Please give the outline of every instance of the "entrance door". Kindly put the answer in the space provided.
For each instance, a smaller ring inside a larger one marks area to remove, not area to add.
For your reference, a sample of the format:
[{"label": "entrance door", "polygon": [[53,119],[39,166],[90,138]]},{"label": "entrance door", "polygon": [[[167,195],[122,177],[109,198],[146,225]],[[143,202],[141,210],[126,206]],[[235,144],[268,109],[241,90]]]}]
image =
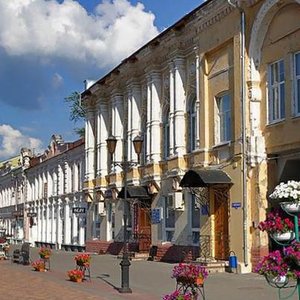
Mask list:
[{"label": "entrance door", "polygon": [[229,252],[229,246],[228,223],[228,189],[224,190],[214,190],[214,205],[215,211],[214,209],[215,221],[215,258],[217,259],[224,260],[228,258]]},{"label": "entrance door", "polygon": [[138,231],[137,235],[139,247],[139,252],[149,252],[149,251],[151,244],[151,227],[150,212],[150,208],[146,207],[139,207],[138,210]]}]

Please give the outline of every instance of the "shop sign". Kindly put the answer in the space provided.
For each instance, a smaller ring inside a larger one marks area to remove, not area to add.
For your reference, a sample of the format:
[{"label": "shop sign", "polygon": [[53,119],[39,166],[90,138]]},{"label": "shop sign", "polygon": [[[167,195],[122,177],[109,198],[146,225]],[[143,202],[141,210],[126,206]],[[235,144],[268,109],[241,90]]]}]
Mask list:
[{"label": "shop sign", "polygon": [[14,211],[13,213],[12,211],[12,216],[15,217],[23,217],[23,212],[21,211]]}]

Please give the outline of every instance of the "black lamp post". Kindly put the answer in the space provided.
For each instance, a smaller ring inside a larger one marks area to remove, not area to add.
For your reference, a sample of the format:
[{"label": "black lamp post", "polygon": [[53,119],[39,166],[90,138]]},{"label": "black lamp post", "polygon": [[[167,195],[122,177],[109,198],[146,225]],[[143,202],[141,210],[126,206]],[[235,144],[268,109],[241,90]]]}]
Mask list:
[{"label": "black lamp post", "polygon": [[122,259],[120,264],[121,268],[121,287],[119,290],[120,293],[131,293],[132,291],[129,286],[129,271],[130,263],[128,249],[127,221],[127,210],[126,206],[127,200],[127,175],[129,168],[130,168],[139,164],[140,156],[142,149],[143,142],[143,138],[139,135],[134,138],[133,143],[135,151],[138,156],[138,162],[127,161],[127,140],[124,141],[123,161],[119,162],[117,161],[113,161],[113,155],[116,149],[117,139],[113,136],[109,136],[107,140],[107,145],[108,151],[111,156],[111,161],[115,166],[119,166],[124,172],[124,212],[123,216],[124,224],[124,242]]}]

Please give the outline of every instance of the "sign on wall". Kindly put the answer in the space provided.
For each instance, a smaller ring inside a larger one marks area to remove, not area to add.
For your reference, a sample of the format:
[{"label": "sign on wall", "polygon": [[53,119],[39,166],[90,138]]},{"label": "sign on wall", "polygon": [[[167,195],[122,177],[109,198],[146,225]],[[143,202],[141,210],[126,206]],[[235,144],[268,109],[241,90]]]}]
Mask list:
[{"label": "sign on wall", "polygon": [[155,208],[151,210],[151,223],[154,224],[158,224],[160,223],[162,218],[161,217],[161,208]]},{"label": "sign on wall", "polygon": [[86,208],[80,207],[73,207],[72,210],[73,213],[80,214],[85,214],[86,212]]}]

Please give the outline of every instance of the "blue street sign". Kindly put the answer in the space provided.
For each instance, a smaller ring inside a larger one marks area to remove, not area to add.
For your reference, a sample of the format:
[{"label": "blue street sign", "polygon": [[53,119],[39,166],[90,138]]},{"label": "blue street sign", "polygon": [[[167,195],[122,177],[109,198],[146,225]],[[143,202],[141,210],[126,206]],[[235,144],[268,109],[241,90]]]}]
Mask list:
[{"label": "blue street sign", "polygon": [[241,208],[241,202],[233,202],[232,204],[232,208],[239,209],[237,208]]}]

